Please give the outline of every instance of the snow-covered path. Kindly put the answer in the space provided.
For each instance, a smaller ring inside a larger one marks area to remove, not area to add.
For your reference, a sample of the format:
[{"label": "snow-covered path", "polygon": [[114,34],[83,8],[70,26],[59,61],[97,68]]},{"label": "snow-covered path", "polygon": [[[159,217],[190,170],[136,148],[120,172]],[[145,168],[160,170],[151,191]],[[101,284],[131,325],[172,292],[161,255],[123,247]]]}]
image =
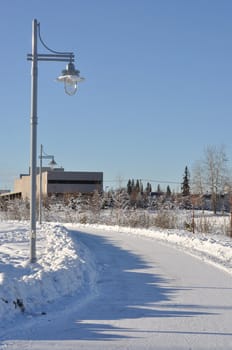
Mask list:
[{"label": "snow-covered path", "polygon": [[228,350],[232,348],[232,333],[231,329],[232,319],[232,281],[230,275],[187,254],[151,239],[118,232],[96,231],[89,228],[87,233],[79,232],[73,233],[79,241],[87,246],[93,254],[97,270],[96,282],[97,288],[90,299],[85,302],[83,306],[72,304],[62,313],[52,316],[48,315],[44,318],[40,318],[31,328],[21,332],[17,332],[3,345],[3,349],[67,349],[179,349],[218,349]]}]

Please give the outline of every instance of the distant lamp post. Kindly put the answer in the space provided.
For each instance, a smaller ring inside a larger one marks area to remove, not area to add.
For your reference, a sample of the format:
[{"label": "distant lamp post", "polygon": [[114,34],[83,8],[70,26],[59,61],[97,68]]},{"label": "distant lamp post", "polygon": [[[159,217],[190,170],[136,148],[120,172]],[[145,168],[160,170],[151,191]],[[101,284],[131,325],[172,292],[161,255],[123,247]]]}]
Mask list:
[{"label": "distant lamp post", "polygon": [[40,172],[39,189],[39,224],[43,223],[42,222],[42,185],[42,171],[43,167],[42,160],[45,159],[51,159],[50,163],[49,161],[49,166],[52,171],[57,164],[54,159],[54,157],[53,155],[49,155],[45,153],[43,149],[43,145],[41,143],[40,152],[40,157],[39,155],[40,163]]},{"label": "distant lamp post", "polygon": [[[79,71],[75,69],[74,62],[75,57],[73,52],[60,52],[52,50],[45,44],[40,35],[40,25],[35,18],[32,23],[32,53],[27,55],[27,60],[31,61],[31,114],[30,118],[31,130],[30,157],[30,233],[30,262],[32,263],[36,262],[36,182],[37,168],[36,164],[37,158],[37,97],[38,75],[38,61],[52,61],[67,62],[68,64],[65,71],[62,72],[62,76],[58,78],[58,81],[63,81],[65,85],[65,90],[69,95],[73,95],[77,89],[77,83],[85,80],[79,76]],[[38,39],[45,49],[51,53],[48,54],[39,54],[37,50],[37,43]]]}]

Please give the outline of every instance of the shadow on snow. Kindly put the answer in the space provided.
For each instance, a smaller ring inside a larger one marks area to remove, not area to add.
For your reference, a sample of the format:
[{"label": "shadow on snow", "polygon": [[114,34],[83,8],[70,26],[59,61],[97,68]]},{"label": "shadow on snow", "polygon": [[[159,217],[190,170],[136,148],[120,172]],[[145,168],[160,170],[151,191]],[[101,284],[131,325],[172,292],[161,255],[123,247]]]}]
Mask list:
[{"label": "shadow on snow", "polygon": [[[169,281],[158,274],[154,274],[154,267],[145,262],[141,257],[129,251],[124,250],[117,246],[113,239],[106,239],[97,235],[79,232],[69,231],[73,238],[87,246],[90,251],[94,256],[97,270],[97,292],[96,297],[84,306],[71,313],[64,330],[55,334],[48,330],[44,333],[39,334],[39,332],[27,334],[27,339],[34,340],[87,340],[91,341],[100,340],[114,340],[118,339],[129,338],[129,332],[133,333],[132,337],[134,338],[136,331],[139,338],[139,331],[127,327],[130,323],[130,319],[150,318],[193,317],[199,315],[211,314],[197,310],[197,305],[194,305],[194,311],[183,310],[184,306],[171,304],[165,309],[165,302],[171,301],[173,296],[181,290],[177,287],[174,289],[169,286]],[[49,314],[45,317],[41,330],[45,328],[44,325],[47,321],[47,326],[52,329],[53,325],[49,321]],[[120,322],[120,327],[114,326],[117,320],[125,320],[125,329]],[[23,334],[16,339],[26,339]],[[72,303],[66,307],[72,308]],[[173,309],[169,308],[173,305]]]}]

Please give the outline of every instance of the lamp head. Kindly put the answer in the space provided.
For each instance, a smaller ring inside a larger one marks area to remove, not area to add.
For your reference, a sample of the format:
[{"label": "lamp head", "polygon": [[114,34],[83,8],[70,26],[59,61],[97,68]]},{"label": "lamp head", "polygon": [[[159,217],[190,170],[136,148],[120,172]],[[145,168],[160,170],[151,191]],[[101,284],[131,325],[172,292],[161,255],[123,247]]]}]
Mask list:
[{"label": "lamp head", "polygon": [[82,82],[85,79],[79,76],[80,72],[80,71],[75,69],[75,67],[74,63],[70,62],[69,62],[66,67],[67,68],[63,70],[61,75],[57,78],[57,81],[61,82],[65,82],[64,83],[65,92],[69,95],[73,95],[76,93],[78,85],[78,83]]},{"label": "lamp head", "polygon": [[49,163],[50,169],[51,167],[52,171],[57,164],[54,159],[53,157],[52,159]]}]

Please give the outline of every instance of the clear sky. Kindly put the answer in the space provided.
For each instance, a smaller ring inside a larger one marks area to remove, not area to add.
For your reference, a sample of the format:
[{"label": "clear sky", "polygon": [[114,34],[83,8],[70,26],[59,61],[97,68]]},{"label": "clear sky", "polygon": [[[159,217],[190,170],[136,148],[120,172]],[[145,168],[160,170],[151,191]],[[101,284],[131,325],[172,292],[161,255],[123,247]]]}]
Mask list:
[{"label": "clear sky", "polygon": [[[1,45],[0,86],[1,153],[0,188],[12,188],[13,180],[23,173],[28,172],[30,145],[30,63],[26,59],[27,53],[31,53],[31,31],[33,18],[37,18],[41,26],[41,35],[48,46],[57,51],[74,51],[76,58],[76,65],[85,79],[74,97],[64,94],[63,85],[54,81],[64,67],[60,62],[39,62],[38,127],[38,146],[43,143],[45,152],[54,156],[58,164],[67,170],[80,171],[104,171],[104,186],[115,186],[122,178],[127,182],[128,178],[154,180],[152,184],[156,190],[157,182],[166,181],[172,188],[182,181],[185,166],[191,167],[195,162],[203,157],[204,149],[210,145],[225,145],[228,158],[231,163],[232,156],[232,0],[32,0],[31,0],[0,0],[0,41]],[[39,45],[39,53],[45,53],[43,47]]]}]

